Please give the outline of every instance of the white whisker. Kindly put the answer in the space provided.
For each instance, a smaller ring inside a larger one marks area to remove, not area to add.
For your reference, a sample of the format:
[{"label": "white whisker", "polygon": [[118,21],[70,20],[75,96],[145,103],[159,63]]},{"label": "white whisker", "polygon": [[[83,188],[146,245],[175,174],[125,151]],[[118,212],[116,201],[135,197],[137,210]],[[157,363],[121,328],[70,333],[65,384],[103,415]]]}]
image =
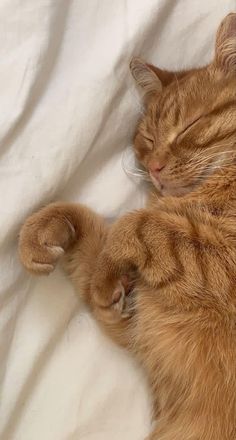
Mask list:
[{"label": "white whisker", "polygon": [[[193,166],[193,167],[197,167],[208,162],[210,162],[215,159],[219,157],[222,157],[222,165],[225,161],[224,156],[232,153],[236,154],[236,151],[234,150],[227,150],[229,151],[221,152],[217,152],[214,154],[209,155],[196,160],[196,158],[194,157],[187,163],[188,167]],[[231,157],[229,158],[228,159],[228,163],[232,162],[232,157]]]},{"label": "white whisker", "polygon": [[[148,172],[141,168],[140,167],[140,166],[135,159],[135,158],[132,147],[128,147],[123,153],[122,158],[122,167],[127,176],[132,177],[139,178],[140,180],[151,181],[150,177]],[[126,156],[128,152],[129,156]]]}]

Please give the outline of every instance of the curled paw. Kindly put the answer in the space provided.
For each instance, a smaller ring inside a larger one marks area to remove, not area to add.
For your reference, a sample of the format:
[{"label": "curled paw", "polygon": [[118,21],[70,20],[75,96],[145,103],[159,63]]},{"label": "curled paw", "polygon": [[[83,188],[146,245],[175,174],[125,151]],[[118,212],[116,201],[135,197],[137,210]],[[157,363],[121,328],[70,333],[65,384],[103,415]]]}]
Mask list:
[{"label": "curled paw", "polygon": [[117,285],[113,292],[112,299],[111,308],[116,312],[123,318],[126,318],[131,316],[133,309],[133,293],[134,283],[132,279],[128,274],[124,275],[118,280]]},{"label": "curled paw", "polygon": [[100,308],[110,316],[112,321],[128,318],[133,314],[134,296],[134,279],[133,274],[126,274],[121,276],[117,279],[110,279],[105,277],[103,272],[100,279],[95,281],[93,287],[93,299],[95,306]]},{"label": "curled paw", "polygon": [[20,232],[19,241],[19,254],[21,261],[25,268],[31,272],[39,274],[48,274],[53,271],[57,262],[73,241],[75,237],[75,230],[72,223],[68,218],[62,204],[54,204],[44,208],[27,219]]}]

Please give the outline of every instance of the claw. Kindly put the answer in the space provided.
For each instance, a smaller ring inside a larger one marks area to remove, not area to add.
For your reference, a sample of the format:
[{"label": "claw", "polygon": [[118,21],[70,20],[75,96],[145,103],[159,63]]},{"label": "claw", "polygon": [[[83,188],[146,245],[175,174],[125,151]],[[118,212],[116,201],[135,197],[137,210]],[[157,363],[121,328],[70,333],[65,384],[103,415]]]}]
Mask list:
[{"label": "claw", "polygon": [[58,257],[62,256],[65,252],[63,248],[59,246],[49,245],[45,243],[46,246],[49,251],[53,256],[57,258]]}]

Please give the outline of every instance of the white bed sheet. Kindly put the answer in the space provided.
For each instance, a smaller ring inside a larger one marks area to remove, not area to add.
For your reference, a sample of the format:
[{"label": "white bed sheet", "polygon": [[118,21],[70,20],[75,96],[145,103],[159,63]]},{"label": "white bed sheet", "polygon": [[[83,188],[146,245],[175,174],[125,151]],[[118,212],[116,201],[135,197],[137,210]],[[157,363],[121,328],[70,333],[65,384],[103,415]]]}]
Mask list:
[{"label": "white bed sheet", "polygon": [[62,199],[86,203],[109,218],[118,216],[125,211],[143,205],[144,193],[141,185],[129,179],[122,168],[122,157],[124,150],[130,143],[139,109],[138,100],[127,68],[132,55],[139,55],[168,68],[179,68],[207,62],[212,54],[215,28],[225,14],[236,9],[234,0],[0,0],[0,103],[0,197],[0,366],[0,438],[4,440],[111,440],[142,440],[150,428],[150,415],[148,394],[142,373],[130,357],[111,343],[103,336],[90,316],[80,305],[71,287],[58,270],[48,278],[34,278],[25,273],[18,261],[16,250],[19,227],[28,214],[49,201]]}]

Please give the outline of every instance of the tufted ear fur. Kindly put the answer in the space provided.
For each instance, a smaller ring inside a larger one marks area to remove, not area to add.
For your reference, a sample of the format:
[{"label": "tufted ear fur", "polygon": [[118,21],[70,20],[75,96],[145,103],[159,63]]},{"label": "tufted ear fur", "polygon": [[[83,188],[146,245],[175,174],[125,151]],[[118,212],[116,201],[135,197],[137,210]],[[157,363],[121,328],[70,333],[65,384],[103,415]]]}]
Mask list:
[{"label": "tufted ear fur", "polygon": [[146,62],[139,58],[133,58],[130,64],[130,68],[132,75],[139,86],[144,90],[145,94],[151,94],[161,92],[164,87],[168,86],[172,82],[181,80],[183,77],[196,71],[198,69],[192,69],[184,71],[175,71],[173,72],[166,70],[161,69],[153,65]]},{"label": "tufted ear fur", "polygon": [[220,25],[218,29],[216,39],[215,56],[214,65],[225,73],[236,73],[236,13],[229,13],[223,20]]},{"label": "tufted ear fur", "polygon": [[137,58],[133,58],[131,61],[130,65],[130,69],[133,76],[137,84],[143,89],[145,93],[149,94],[161,92],[162,88],[162,84],[153,67],[142,60],[143,59]]}]

